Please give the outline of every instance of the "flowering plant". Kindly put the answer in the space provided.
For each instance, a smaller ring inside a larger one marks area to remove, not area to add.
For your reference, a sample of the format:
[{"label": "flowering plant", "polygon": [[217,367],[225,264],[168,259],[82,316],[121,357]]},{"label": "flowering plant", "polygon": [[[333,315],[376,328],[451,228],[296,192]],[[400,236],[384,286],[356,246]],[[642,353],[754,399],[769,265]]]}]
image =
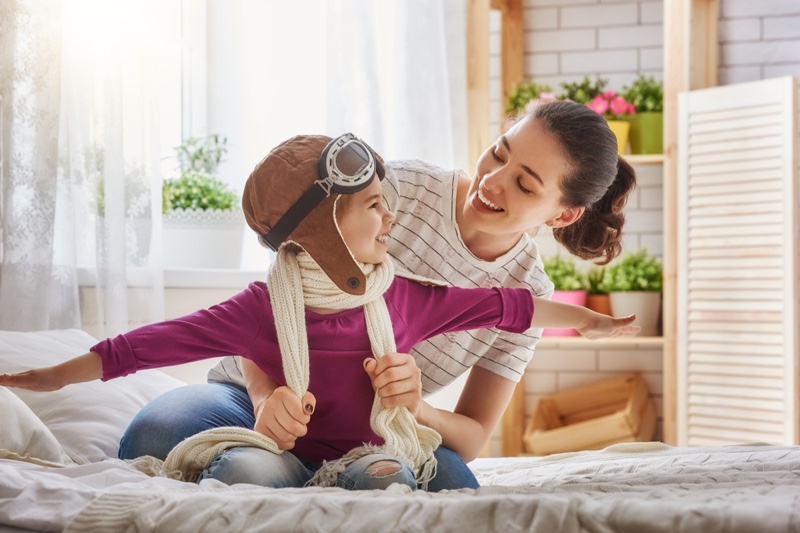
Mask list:
[{"label": "flowering plant", "polygon": [[608,120],[613,120],[618,119],[625,115],[635,114],[635,109],[634,105],[628,102],[623,96],[619,95],[612,90],[608,90],[593,97],[591,101],[587,104],[589,108],[604,116]]}]

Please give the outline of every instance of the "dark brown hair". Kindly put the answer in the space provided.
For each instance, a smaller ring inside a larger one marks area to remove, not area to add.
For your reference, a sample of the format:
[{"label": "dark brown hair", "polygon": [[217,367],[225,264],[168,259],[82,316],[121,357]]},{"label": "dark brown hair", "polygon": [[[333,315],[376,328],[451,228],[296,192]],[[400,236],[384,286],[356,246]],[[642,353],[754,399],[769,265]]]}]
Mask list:
[{"label": "dark brown hair", "polygon": [[554,238],[574,255],[583,259],[592,259],[599,264],[606,264],[620,254],[622,231],[625,219],[622,211],[630,193],[636,185],[635,171],[623,158],[618,156],[617,140],[603,117],[585,105],[569,101],[556,101],[540,104],[531,113],[559,142],[568,161],[568,171],[560,182],[563,205],[570,207],[585,207],[585,213],[573,224],[553,230]]}]

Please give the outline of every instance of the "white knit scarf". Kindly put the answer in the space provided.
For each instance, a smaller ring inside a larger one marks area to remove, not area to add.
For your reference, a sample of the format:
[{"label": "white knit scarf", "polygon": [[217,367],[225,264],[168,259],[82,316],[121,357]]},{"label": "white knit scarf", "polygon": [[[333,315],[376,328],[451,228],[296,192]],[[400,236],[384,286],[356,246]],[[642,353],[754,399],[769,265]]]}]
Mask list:
[{"label": "white knit scarf", "polygon": [[[296,252],[283,245],[268,275],[268,286],[287,386],[301,398],[307,393],[309,381],[309,357],[305,318],[305,306],[342,310],[363,306],[373,354],[376,358],[397,350],[391,322],[383,295],[394,279],[394,268],[390,258],[377,265],[359,264],[366,277],[365,295],[357,296],[342,292],[305,251]],[[433,429],[420,425],[406,407],[384,408],[376,394],[373,403],[370,420],[373,431],[384,439],[384,446],[365,445],[354,449],[338,460],[325,461],[308,485],[335,486],[339,475],[349,464],[366,455],[380,453],[396,457],[413,469],[417,482],[424,491],[436,472],[435,449],[441,444],[441,436]],[[172,450],[163,464],[163,472],[182,471],[182,479],[193,480],[223,450],[237,446],[257,446],[276,453],[283,453],[272,440],[252,430],[225,427],[207,430],[185,440]]]}]

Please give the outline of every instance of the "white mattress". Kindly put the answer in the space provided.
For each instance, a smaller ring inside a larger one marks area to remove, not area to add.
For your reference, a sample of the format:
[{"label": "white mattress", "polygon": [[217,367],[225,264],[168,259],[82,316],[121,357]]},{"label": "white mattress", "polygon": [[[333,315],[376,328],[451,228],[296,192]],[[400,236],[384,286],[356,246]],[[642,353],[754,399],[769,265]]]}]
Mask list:
[{"label": "white mattress", "polygon": [[228,487],[212,480],[196,485],[163,478],[150,478],[116,460],[61,468],[44,467],[0,458],[0,524],[42,531],[251,531],[479,531],[704,532],[800,532],[800,448],[758,445],[705,448],[674,448],[658,443],[619,444],[602,450],[535,458],[480,459],[470,464],[483,486],[477,490],[463,490],[437,494],[396,490],[349,492],[339,489],[267,489],[244,485]]}]

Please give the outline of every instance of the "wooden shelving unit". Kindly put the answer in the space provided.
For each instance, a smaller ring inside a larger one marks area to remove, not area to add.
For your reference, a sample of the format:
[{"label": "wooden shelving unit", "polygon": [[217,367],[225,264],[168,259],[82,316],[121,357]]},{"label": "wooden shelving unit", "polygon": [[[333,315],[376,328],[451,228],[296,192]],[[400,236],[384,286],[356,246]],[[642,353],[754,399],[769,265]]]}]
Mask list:
[{"label": "wooden shelving unit", "polygon": [[567,336],[563,337],[551,336],[543,336],[537,346],[550,348],[555,347],[582,348],[618,346],[623,347],[646,347],[663,346],[665,340],[660,336],[613,338],[593,340],[578,336]]},{"label": "wooden shelving unit", "polygon": [[640,155],[632,154],[628,154],[623,156],[626,161],[632,165],[658,165],[663,164],[665,159],[664,154],[648,154]]}]

